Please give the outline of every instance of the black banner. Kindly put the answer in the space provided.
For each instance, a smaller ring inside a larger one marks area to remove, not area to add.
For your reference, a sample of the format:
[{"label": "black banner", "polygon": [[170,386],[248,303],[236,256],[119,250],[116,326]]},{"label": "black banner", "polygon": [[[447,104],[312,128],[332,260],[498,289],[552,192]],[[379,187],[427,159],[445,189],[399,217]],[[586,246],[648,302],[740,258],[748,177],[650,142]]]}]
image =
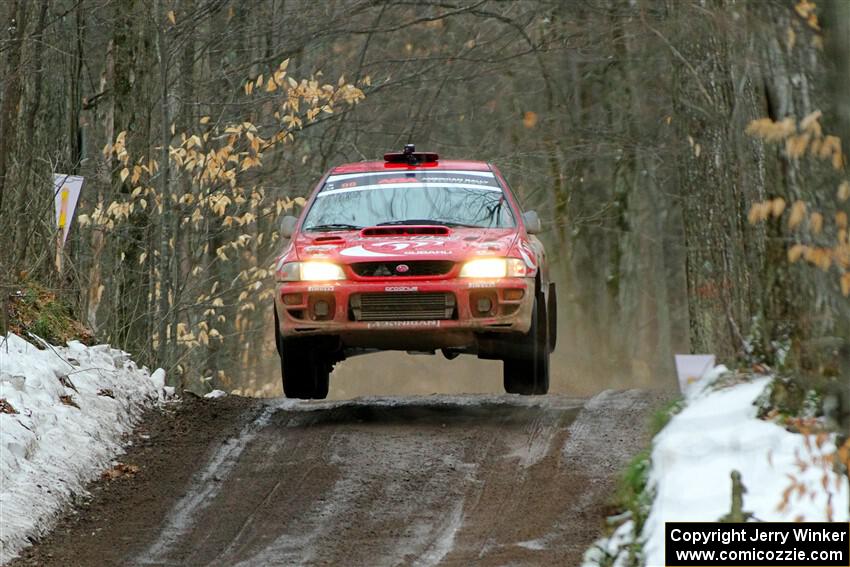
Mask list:
[{"label": "black banner", "polygon": [[668,522],[665,526],[665,566],[670,567],[699,567],[703,566],[760,567],[798,566],[803,567],[850,567],[850,524],[821,522],[797,523],[763,522],[757,523]]}]

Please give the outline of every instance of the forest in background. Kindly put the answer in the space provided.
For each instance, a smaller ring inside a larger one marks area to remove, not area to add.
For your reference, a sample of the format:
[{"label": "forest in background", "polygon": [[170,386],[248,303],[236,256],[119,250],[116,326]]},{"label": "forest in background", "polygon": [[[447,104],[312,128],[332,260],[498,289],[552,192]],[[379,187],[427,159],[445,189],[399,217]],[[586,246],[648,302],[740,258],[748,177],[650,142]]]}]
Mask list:
[{"label": "forest in background", "polygon": [[[4,0],[0,4],[0,284],[3,296],[2,332],[12,323],[18,291],[33,282],[55,294],[98,338],[134,353],[140,362],[165,367],[173,384],[194,387],[203,379],[224,390],[269,378],[254,376],[258,352],[271,358],[271,265],[279,245],[277,222],[283,213],[296,211],[323,172],[336,163],[372,159],[410,142],[446,157],[489,160],[501,167],[526,208],[539,210],[559,287],[560,330],[554,370],[558,384],[592,376],[602,389],[615,374],[640,387],[671,376],[673,352],[713,352],[723,361],[765,365],[822,382],[850,375],[850,250],[847,223],[849,189],[844,141],[850,138],[850,3],[842,0],[693,0],[462,1]],[[83,175],[86,180],[60,275],[54,265],[53,173]]]}]

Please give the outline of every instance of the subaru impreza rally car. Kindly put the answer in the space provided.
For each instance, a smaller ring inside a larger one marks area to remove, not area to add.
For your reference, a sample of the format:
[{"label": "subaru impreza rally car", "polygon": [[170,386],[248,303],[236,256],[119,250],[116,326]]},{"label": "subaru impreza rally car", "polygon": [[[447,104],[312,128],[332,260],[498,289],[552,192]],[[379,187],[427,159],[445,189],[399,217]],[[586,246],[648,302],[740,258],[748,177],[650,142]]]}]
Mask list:
[{"label": "subaru impreza rally car", "polygon": [[507,393],[546,394],[549,386],[549,355],[556,345],[556,297],[554,284],[549,281],[544,247],[534,235],[542,229],[535,211],[523,212],[498,168],[486,162],[440,160],[437,154],[417,151],[409,144],[402,152],[385,154],[384,161],[352,163],[332,168],[318,183],[299,218],[283,217],[280,232],[287,241],[276,265],[275,330],[285,396],[292,398],[326,398],[330,373],[335,364],[351,356],[384,350],[434,354],[439,350],[450,360],[463,353],[504,361],[503,380]]}]

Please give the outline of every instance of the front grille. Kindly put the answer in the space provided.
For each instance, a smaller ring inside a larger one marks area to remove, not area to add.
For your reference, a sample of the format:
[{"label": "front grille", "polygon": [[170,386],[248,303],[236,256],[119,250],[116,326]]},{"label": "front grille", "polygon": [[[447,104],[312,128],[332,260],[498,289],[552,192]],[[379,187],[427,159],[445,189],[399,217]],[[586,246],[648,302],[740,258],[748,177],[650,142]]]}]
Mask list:
[{"label": "front grille", "polygon": [[[394,262],[362,262],[350,264],[352,269],[359,277],[386,277],[437,276],[448,274],[454,266],[454,262],[446,260],[421,260],[405,262],[404,261]],[[403,267],[399,271],[399,266]]]},{"label": "front grille", "polygon": [[450,293],[366,293],[351,296],[350,306],[353,319],[357,321],[396,321],[453,319],[455,311],[455,296]]}]

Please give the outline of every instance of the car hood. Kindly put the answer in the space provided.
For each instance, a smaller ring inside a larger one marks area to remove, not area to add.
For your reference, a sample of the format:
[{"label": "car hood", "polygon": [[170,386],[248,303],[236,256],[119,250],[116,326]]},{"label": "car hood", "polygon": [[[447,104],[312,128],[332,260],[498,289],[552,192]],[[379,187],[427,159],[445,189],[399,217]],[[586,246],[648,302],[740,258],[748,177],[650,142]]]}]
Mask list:
[{"label": "car hood", "polygon": [[292,259],[304,260],[313,259],[322,259],[344,264],[356,262],[429,259],[437,259],[459,261],[480,255],[495,256],[507,256],[517,240],[518,229],[492,229],[394,226],[368,228],[358,232],[301,233],[296,236],[288,255]]}]

